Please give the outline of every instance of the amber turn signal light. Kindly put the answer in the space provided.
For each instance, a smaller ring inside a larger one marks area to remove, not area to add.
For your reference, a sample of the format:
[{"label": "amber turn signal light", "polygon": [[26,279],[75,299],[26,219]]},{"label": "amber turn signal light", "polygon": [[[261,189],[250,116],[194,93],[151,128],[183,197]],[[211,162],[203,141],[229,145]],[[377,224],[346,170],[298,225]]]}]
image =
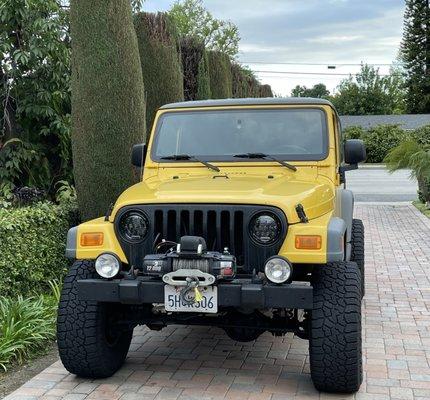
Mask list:
[{"label": "amber turn signal light", "polygon": [[312,236],[305,235],[301,236],[296,236],[295,241],[295,245],[296,249],[311,250],[317,250],[321,249],[322,244],[322,240],[321,236]]},{"label": "amber turn signal light", "polygon": [[103,243],[104,237],[103,233],[97,232],[99,233],[85,233],[81,234],[80,242],[81,246],[101,246]]}]

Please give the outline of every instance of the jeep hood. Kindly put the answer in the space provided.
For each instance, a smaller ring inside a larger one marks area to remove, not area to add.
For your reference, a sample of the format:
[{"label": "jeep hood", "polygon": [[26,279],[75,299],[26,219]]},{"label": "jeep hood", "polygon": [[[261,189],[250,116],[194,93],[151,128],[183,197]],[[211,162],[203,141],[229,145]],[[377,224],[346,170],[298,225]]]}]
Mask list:
[{"label": "jeep hood", "polygon": [[300,222],[295,210],[296,204],[302,204],[309,219],[316,218],[332,210],[334,206],[334,197],[333,186],[324,182],[315,175],[311,180],[309,174],[305,180],[290,174],[273,175],[270,179],[266,174],[257,176],[248,174],[240,176],[230,174],[227,176],[199,175],[179,176],[174,178],[164,179],[154,177],[130,187],[118,198],[111,216],[111,221],[121,207],[134,204],[199,203],[230,204],[257,204],[275,206],[284,211],[290,224]]}]

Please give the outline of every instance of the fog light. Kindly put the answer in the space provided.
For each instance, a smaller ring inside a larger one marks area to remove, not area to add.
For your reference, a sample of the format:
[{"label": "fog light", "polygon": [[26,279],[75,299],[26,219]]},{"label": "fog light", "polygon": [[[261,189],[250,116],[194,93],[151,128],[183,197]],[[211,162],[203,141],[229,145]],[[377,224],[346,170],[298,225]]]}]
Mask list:
[{"label": "fog light", "polygon": [[96,259],[95,264],[95,268],[98,274],[102,277],[107,279],[112,278],[117,275],[120,269],[120,262],[116,256],[112,254],[107,253],[103,253]]},{"label": "fog light", "polygon": [[286,259],[279,256],[275,256],[270,258],[266,261],[265,268],[265,275],[271,282],[276,283],[283,283],[289,280],[292,274],[292,267],[290,263]]}]

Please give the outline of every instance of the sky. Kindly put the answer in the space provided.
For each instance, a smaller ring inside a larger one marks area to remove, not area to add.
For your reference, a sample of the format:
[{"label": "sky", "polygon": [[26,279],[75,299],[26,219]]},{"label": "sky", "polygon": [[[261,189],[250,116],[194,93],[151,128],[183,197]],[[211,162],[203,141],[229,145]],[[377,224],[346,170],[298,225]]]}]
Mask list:
[{"label": "sky", "polygon": [[[262,83],[271,85],[277,95],[287,96],[296,85],[304,85],[310,87],[317,83],[323,82],[332,93],[343,78],[360,71],[360,63],[375,64],[382,74],[388,73],[391,63],[396,60],[402,36],[404,7],[404,0],[208,0],[204,0],[205,7],[217,18],[229,20],[238,26],[241,37],[238,60],[253,69]],[[146,0],[143,7],[145,11],[164,11],[170,8],[174,0]],[[336,67],[329,70],[328,65]]]}]

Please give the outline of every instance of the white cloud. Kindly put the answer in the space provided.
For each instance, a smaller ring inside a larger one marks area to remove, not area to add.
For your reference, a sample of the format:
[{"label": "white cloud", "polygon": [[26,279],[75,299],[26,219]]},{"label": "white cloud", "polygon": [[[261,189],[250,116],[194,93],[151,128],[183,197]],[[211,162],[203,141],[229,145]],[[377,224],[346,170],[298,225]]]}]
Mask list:
[{"label": "white cloud", "polygon": [[325,36],[317,37],[306,39],[307,42],[312,43],[330,43],[345,42],[349,42],[356,41],[360,39],[363,39],[363,36],[359,35],[347,36],[348,35],[341,36],[335,35],[331,35],[333,36]]}]

